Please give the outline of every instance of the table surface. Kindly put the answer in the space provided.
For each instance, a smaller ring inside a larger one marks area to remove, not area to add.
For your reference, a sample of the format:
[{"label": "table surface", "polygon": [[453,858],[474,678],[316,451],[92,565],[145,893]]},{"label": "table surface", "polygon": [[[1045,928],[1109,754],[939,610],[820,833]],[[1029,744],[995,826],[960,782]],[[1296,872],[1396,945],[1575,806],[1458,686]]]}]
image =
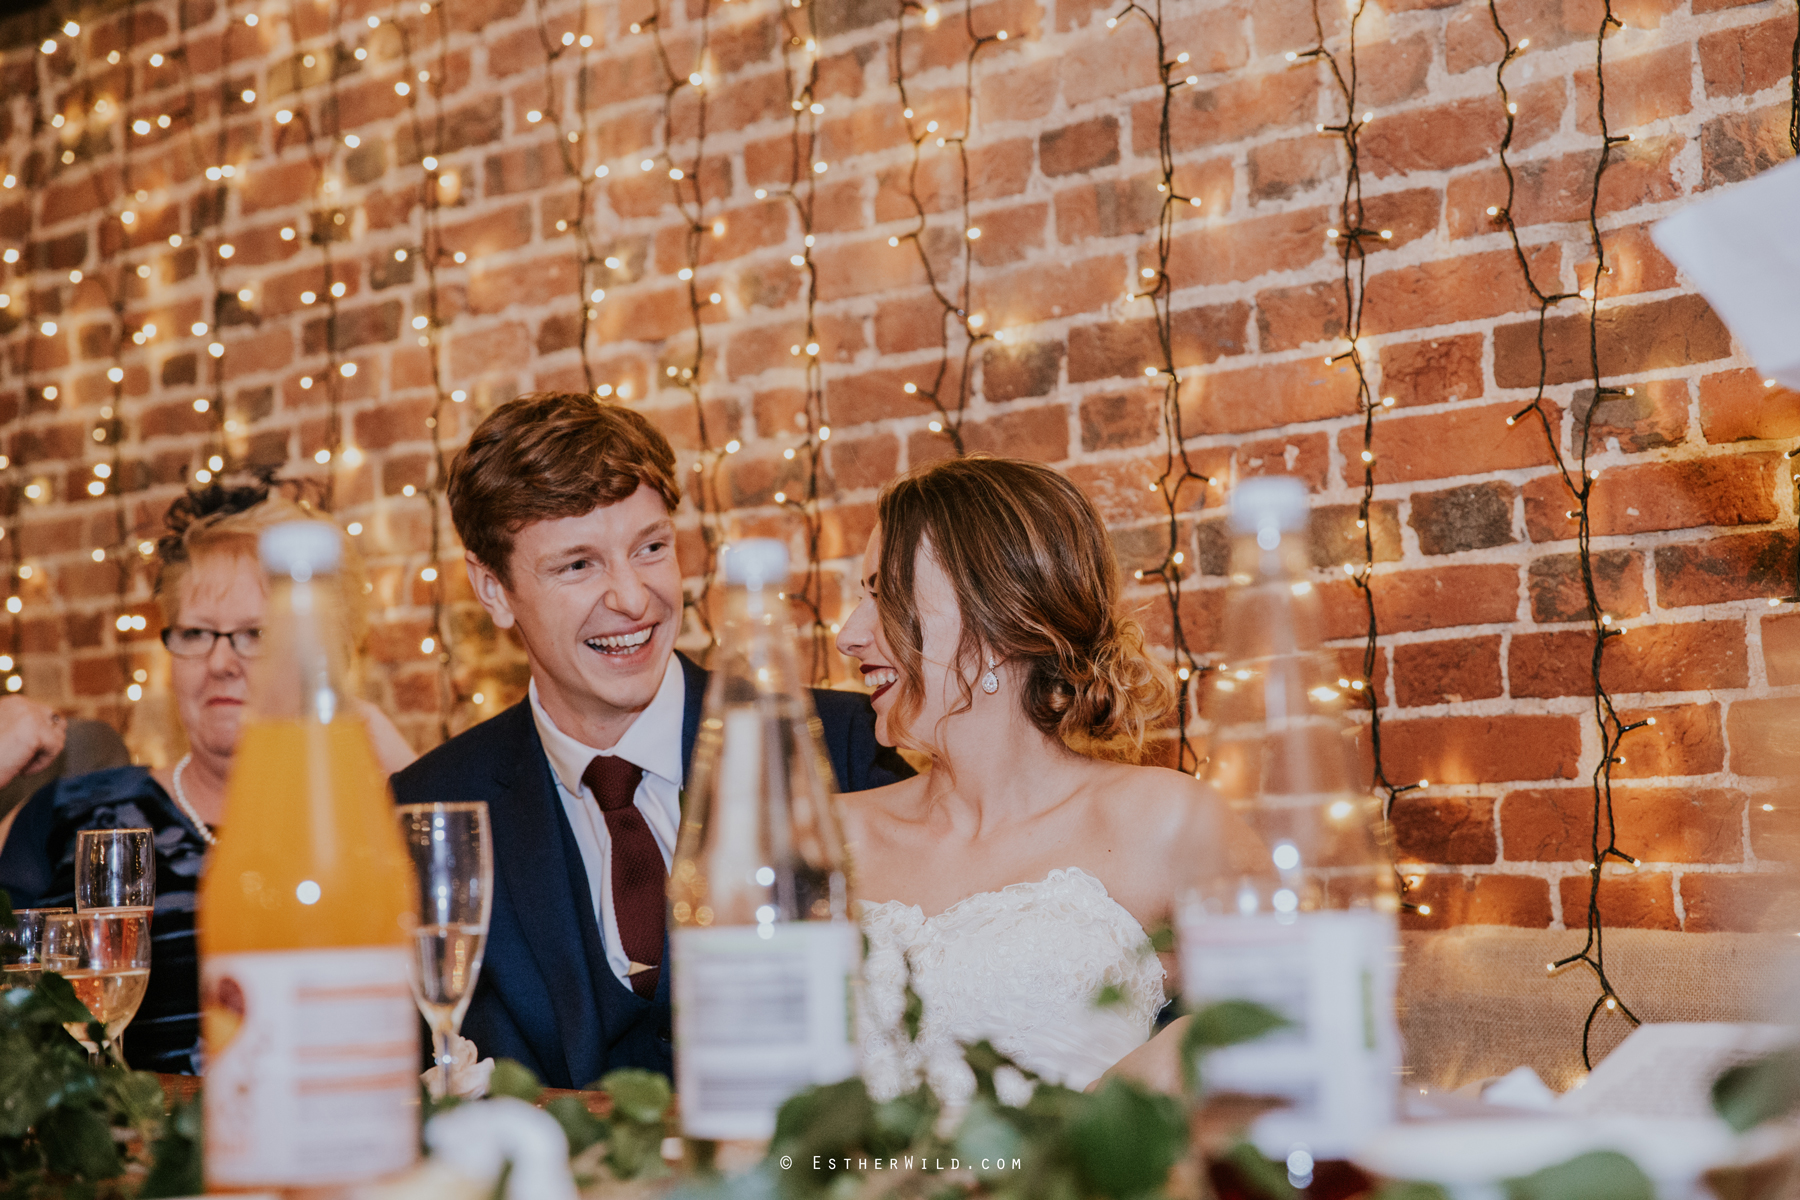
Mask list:
[{"label": "table surface", "polygon": [[[561,1097],[570,1096],[579,1097],[591,1113],[597,1116],[605,1116],[610,1112],[611,1104],[610,1098],[605,1092],[545,1088],[537,1100],[538,1107],[542,1107]],[[203,1079],[198,1076],[159,1074],[158,1078],[170,1107],[190,1100],[199,1092]]]}]

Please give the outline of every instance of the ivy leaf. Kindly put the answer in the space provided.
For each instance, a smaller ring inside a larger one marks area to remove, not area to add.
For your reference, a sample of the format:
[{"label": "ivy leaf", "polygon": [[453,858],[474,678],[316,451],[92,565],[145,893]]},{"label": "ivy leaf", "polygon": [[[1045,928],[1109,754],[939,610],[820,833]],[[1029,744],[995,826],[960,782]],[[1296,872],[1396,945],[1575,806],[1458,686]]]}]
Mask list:
[{"label": "ivy leaf", "polygon": [[1106,984],[1099,989],[1093,1000],[1093,1006],[1097,1008],[1106,1008],[1119,1006],[1125,1002],[1126,995],[1123,989],[1117,984]]},{"label": "ivy leaf", "polygon": [[916,1042],[919,1036],[922,1023],[924,1009],[922,1000],[912,986],[909,978],[904,990],[904,1010],[902,1016],[902,1025],[909,1042]]},{"label": "ivy leaf", "polygon": [[1415,1181],[1403,1181],[1384,1184],[1371,1198],[1371,1200],[1450,1200],[1444,1189],[1435,1184]]},{"label": "ivy leaf", "polygon": [[102,1076],[102,1095],[107,1109],[120,1115],[131,1125],[141,1127],[161,1122],[166,1110],[166,1103],[160,1082],[154,1074],[146,1072],[124,1071],[109,1071]]},{"label": "ivy leaf", "polygon": [[578,1155],[592,1145],[607,1138],[610,1132],[610,1124],[590,1113],[585,1102],[577,1096],[565,1096],[555,1099],[544,1110],[559,1123],[567,1139],[571,1158]]},{"label": "ivy leaf", "polygon": [[1005,1178],[1007,1174],[1006,1164],[1015,1158],[1024,1158],[1024,1140],[1016,1127],[1002,1116],[995,1103],[987,1099],[977,1099],[969,1108],[956,1134],[955,1143],[957,1155],[975,1162],[999,1160],[1002,1167],[982,1172],[977,1168],[978,1177],[984,1179]]},{"label": "ivy leaf", "polygon": [[[0,1029],[0,1137],[24,1138],[70,1092],[80,1090],[77,1077],[90,1069],[76,1053],[62,1053],[61,1048],[34,1037],[29,1028]],[[73,1051],[78,1049],[59,1026],[54,1031]]]},{"label": "ivy leaf", "polygon": [[1185,1047],[1192,1052],[1203,1052],[1253,1040],[1292,1023],[1287,1017],[1261,1004],[1243,1000],[1226,1000],[1213,1003],[1195,1013],[1185,1039]]},{"label": "ivy leaf", "polygon": [[1188,1124],[1182,1107],[1174,1098],[1150,1092],[1129,1080],[1109,1078],[1080,1108],[1068,1129],[1067,1140],[1083,1175],[1101,1194],[1112,1197],[1134,1197],[1159,1187],[1188,1147]]},{"label": "ivy leaf", "polygon": [[663,1131],[661,1124],[649,1125],[630,1123],[616,1123],[611,1126],[610,1147],[607,1157],[608,1164],[620,1179],[651,1178],[666,1172],[660,1153]]},{"label": "ivy leaf", "polygon": [[672,1097],[668,1079],[661,1074],[640,1069],[624,1068],[610,1072],[600,1080],[597,1086],[611,1097],[615,1114],[633,1122],[660,1126],[670,1106]]},{"label": "ivy leaf", "polygon": [[494,1096],[509,1096],[535,1104],[542,1094],[543,1086],[534,1073],[517,1061],[503,1058],[497,1061],[489,1082],[489,1095]]},{"label": "ivy leaf", "polygon": [[76,995],[71,984],[58,973],[47,972],[40,976],[35,992],[48,1016],[59,1024],[74,1023],[93,1023],[94,1018],[89,1010]]},{"label": "ivy leaf", "polygon": [[139,1200],[162,1200],[199,1195],[204,1189],[202,1125],[200,1102],[196,1099],[178,1108],[165,1124],[163,1135],[153,1145],[153,1165],[139,1193]]},{"label": "ivy leaf", "polygon": [[1176,942],[1174,929],[1166,921],[1158,924],[1148,932],[1149,945],[1152,952],[1160,954],[1174,952]]},{"label": "ivy leaf", "polygon": [[1721,1118],[1737,1132],[1743,1132],[1768,1120],[1785,1115],[1800,1106],[1800,1046],[1790,1046],[1725,1071],[1714,1083],[1711,1092],[1713,1107]]},{"label": "ivy leaf", "polygon": [[1651,1181],[1631,1159],[1615,1151],[1594,1151],[1546,1168],[1527,1176],[1502,1181],[1508,1200],[1655,1200],[1655,1188]]},{"label": "ivy leaf", "polygon": [[102,1112],[93,1107],[64,1105],[51,1110],[39,1124],[37,1132],[45,1151],[46,1165],[53,1173],[94,1180],[114,1178],[122,1173],[123,1167],[109,1123]]}]

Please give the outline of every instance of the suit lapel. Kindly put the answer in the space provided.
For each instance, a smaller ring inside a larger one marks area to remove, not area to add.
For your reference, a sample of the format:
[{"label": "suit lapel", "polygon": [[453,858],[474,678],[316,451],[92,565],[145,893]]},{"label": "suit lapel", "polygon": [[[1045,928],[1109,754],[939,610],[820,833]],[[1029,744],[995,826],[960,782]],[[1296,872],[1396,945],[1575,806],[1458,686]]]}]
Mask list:
[{"label": "suit lapel", "polygon": [[682,806],[685,813],[687,785],[692,776],[692,761],[706,692],[710,678],[709,673],[690,660],[686,655],[677,650],[676,655],[683,672],[685,693],[682,733],[683,788],[681,794]]},{"label": "suit lapel", "polygon": [[606,1040],[592,988],[585,924],[594,924],[586,886],[577,889],[569,866],[572,837],[527,701],[521,702],[507,715],[518,714],[507,740],[517,752],[495,764],[500,796],[490,813],[497,864],[513,902],[524,937],[549,996],[555,1029],[574,1086],[585,1086]]}]

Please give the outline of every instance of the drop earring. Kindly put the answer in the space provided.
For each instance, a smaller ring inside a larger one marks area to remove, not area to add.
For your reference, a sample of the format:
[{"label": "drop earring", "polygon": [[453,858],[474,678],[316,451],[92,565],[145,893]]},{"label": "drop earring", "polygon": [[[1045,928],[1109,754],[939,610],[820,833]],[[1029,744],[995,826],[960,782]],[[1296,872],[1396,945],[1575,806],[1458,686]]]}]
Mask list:
[{"label": "drop earring", "polygon": [[995,670],[996,663],[991,654],[988,657],[988,669],[979,682],[984,693],[991,695],[996,693],[999,688],[999,680]]}]

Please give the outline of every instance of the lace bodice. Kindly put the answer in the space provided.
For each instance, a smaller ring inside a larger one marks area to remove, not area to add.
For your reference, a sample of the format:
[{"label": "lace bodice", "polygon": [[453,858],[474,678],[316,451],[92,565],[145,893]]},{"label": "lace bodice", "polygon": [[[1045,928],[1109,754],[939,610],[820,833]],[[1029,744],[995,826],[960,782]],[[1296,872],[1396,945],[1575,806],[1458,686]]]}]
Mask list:
[{"label": "lace bodice", "polygon": [[[1052,871],[1046,878],[968,897],[929,919],[919,907],[894,901],[863,905],[862,922],[869,941],[863,1005],[859,1019],[864,1079],[875,1098],[886,1099],[912,1089],[922,1070],[945,1103],[965,1103],[973,1093],[974,1077],[962,1057],[961,1045],[986,1038],[1021,1065],[1050,1081],[1081,1089],[1147,1039],[1164,1000],[1163,971],[1143,929],[1096,878],[1077,868]],[[925,1006],[920,1037],[910,1045],[901,1024],[909,963],[912,984]],[[1021,1076],[1006,1072],[999,1081],[1002,1100],[1019,1105],[1031,1088]],[[1120,990],[1123,1000],[1100,1008],[1094,1001],[1109,984]]]}]

